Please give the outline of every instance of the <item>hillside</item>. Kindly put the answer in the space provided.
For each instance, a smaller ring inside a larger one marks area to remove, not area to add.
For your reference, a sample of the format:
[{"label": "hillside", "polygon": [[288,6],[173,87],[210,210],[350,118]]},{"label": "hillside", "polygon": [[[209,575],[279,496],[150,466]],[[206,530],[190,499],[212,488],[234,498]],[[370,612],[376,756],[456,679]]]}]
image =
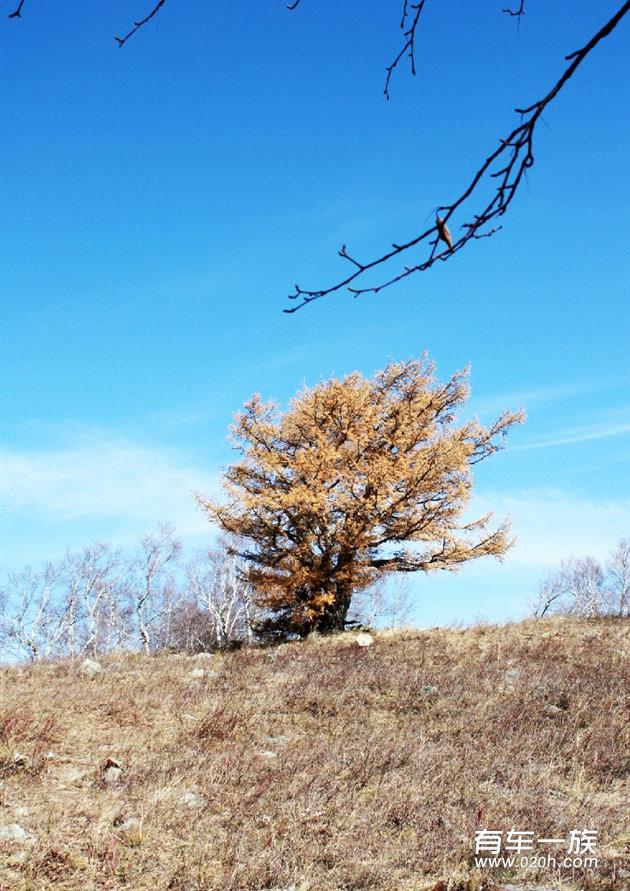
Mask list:
[{"label": "hillside", "polygon": [[[541,882],[552,887],[622,889],[630,885],[629,757],[630,621],[553,620],[507,626],[380,633],[369,646],[360,646],[351,634],[209,657],[121,654],[104,658],[100,672],[71,661],[5,669],[1,672],[0,773],[0,885],[4,891],[115,891],[251,891],[270,888],[279,891],[475,889]],[[535,831],[536,839],[565,837],[578,828],[598,831],[597,869],[477,870],[474,863],[476,829]]]}]

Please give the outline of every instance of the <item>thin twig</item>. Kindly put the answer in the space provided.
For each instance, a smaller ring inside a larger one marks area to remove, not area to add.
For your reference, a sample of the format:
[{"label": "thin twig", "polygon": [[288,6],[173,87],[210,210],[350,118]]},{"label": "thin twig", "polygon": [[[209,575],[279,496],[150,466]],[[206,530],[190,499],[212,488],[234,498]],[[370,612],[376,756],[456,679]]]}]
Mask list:
[{"label": "thin twig", "polygon": [[21,11],[24,4],[25,0],[19,0],[19,3],[17,7],[13,12],[9,14],[8,18],[17,18],[21,17]]},{"label": "thin twig", "polygon": [[390,96],[389,88],[391,79],[394,71],[403,57],[407,54],[410,60],[411,74],[415,76],[416,72],[415,59],[415,41],[416,31],[426,0],[421,0],[414,4],[410,4],[408,0],[404,0],[400,26],[403,30],[408,18],[411,14],[410,10],[415,10],[408,29],[404,31],[405,43],[393,61],[386,69],[386,78],[384,90],[385,97],[389,100]]},{"label": "thin twig", "polygon": [[521,17],[525,15],[525,4],[526,0],[520,0],[520,4],[517,10],[513,10],[510,8],[503,8],[502,12],[512,17]]},{"label": "thin twig", "polygon": [[115,35],[115,38],[120,48],[142,27],[155,16],[161,7],[165,4],[166,0],[158,0],[156,5],[146,17],[134,23],[133,28],[123,37]]},{"label": "thin twig", "polygon": [[400,24],[400,28],[403,29],[405,24],[408,12],[409,6],[409,0],[403,0],[403,7],[401,20]]},{"label": "thin twig", "polygon": [[[414,273],[428,269],[436,262],[448,260],[470,241],[494,234],[500,227],[494,226],[488,230],[487,225],[502,216],[513,201],[515,194],[527,171],[534,164],[533,143],[535,128],[545,109],[555,98],[583,61],[601,40],[610,34],[630,9],[630,0],[626,1],[610,20],[580,49],[564,57],[571,63],[551,90],[540,100],[525,108],[514,109],[521,117],[521,122],[499,145],[483,163],[462,195],[450,204],[437,208],[437,213],[441,215],[441,224],[447,224],[452,215],[477,191],[481,183],[489,183],[491,179],[499,180],[492,196],[480,212],[471,214],[469,221],[462,224],[463,234],[449,246],[441,247],[437,223],[406,243],[392,244],[392,248],[376,259],[362,263],[349,254],[345,245],[339,253],[355,267],[351,274],[330,287],[316,290],[303,289],[298,284],[288,299],[301,301],[295,306],[283,310],[287,313],[293,313],[312,302],[344,288],[356,296],[366,293],[377,293]],[[404,266],[399,273],[375,286],[357,288],[352,284],[367,272],[410,250],[425,240],[429,247],[428,255],[418,264]]]}]

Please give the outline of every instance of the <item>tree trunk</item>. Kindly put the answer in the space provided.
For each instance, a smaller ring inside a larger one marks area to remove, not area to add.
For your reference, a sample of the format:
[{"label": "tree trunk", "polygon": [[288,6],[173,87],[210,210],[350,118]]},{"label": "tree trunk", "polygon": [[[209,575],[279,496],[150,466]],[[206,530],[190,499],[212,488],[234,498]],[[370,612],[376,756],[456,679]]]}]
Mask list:
[{"label": "tree trunk", "polygon": [[351,593],[346,589],[338,586],[336,590],[335,600],[326,610],[319,619],[315,621],[313,629],[322,634],[330,634],[340,632],[345,630],[347,617],[351,601]]}]

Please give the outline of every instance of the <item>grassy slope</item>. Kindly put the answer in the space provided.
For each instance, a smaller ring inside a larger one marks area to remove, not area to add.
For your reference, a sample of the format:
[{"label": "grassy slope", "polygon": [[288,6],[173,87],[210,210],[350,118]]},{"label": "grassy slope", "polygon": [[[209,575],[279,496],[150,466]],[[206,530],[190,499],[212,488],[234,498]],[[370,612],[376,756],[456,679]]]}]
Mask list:
[{"label": "grassy slope", "polygon": [[[537,838],[564,835],[574,828],[597,828],[604,865],[592,877],[599,888],[622,888],[630,835],[627,817],[629,732],[630,622],[556,620],[507,626],[378,635],[372,647],[359,648],[351,635],[216,656],[206,665],[213,672],[198,680],[189,673],[203,663],[190,657],[123,654],[104,659],[104,672],[93,678],[81,677],[73,661],[7,669],[0,674],[3,710],[0,726],[0,827],[17,822],[35,838],[32,844],[0,842],[0,886],[16,891],[53,889],[122,889],[162,891],[244,891],[248,889],[420,889],[438,887],[477,889],[481,878],[471,866],[476,828],[535,830]],[[119,760],[123,769],[119,785],[104,784],[104,767],[109,757]],[[206,798],[205,806],[192,808],[178,800],[189,789]],[[588,876],[546,875],[575,887],[590,887]]]}]

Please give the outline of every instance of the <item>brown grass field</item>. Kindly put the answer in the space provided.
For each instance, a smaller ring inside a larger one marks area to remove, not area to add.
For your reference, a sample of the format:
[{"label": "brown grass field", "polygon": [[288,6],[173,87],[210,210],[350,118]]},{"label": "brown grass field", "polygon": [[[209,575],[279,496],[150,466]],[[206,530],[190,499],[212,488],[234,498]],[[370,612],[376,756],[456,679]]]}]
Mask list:
[{"label": "brown grass field", "polygon": [[[91,678],[79,674],[79,663],[67,660],[3,669],[0,675],[0,829],[18,824],[29,837],[0,842],[0,888],[4,891],[150,891],[358,891],[362,889],[464,891],[536,884],[567,889],[626,889],[630,887],[629,761],[630,621],[557,619],[502,626],[379,633],[370,647],[359,647],[353,634],[235,652],[206,659],[174,655],[116,654],[103,659],[103,672]],[[476,829],[532,830],[537,838],[566,837],[574,828],[598,830],[598,868],[476,869],[474,862]]]}]

